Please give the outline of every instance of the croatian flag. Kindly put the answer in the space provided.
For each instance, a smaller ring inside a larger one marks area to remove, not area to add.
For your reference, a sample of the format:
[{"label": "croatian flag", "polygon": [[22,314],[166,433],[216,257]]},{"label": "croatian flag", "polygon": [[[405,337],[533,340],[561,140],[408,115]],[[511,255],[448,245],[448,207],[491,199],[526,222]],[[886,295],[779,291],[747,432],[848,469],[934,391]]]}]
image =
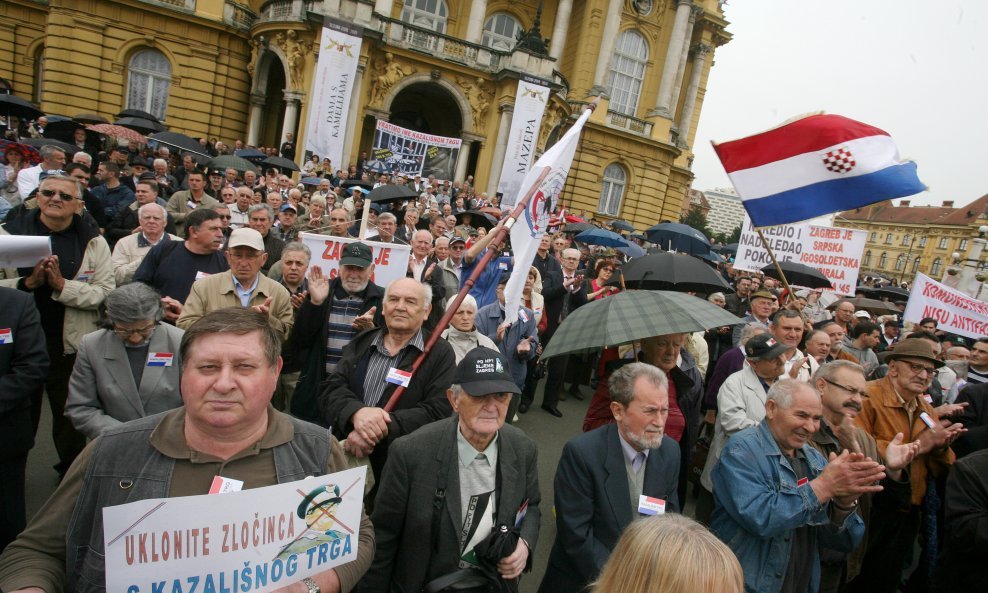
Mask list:
[{"label": "croatian flag", "polygon": [[724,143],[714,143],[714,148],[756,228],[802,221],[825,214],[864,206],[886,200],[914,195],[927,189],[918,178],[916,163],[900,161],[896,146],[887,132],[869,125],[837,115],[816,114],[798,118],[766,132]]}]

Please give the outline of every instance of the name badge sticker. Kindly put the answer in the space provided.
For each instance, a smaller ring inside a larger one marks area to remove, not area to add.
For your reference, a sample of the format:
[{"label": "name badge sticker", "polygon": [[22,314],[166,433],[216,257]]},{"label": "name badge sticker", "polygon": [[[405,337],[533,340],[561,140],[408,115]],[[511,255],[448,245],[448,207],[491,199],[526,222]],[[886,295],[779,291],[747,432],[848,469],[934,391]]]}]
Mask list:
[{"label": "name badge sticker", "polygon": [[803,478],[798,479],[797,484],[796,482],[797,487],[800,487],[807,484],[808,483],[808,479],[807,477],[803,477]]},{"label": "name badge sticker", "polygon": [[13,340],[12,329],[8,328],[0,328],[0,345],[13,344],[14,342]]},{"label": "name badge sticker", "polygon": [[640,495],[638,509],[638,513],[644,515],[661,515],[665,513],[666,502],[664,500],[644,495]]},{"label": "name badge sticker", "polygon": [[188,200],[187,205],[190,210],[196,208],[196,201],[195,203],[192,199]]},{"label": "name badge sticker", "polygon": [[520,308],[518,314],[519,318],[524,322],[528,322],[530,318],[527,312],[524,308]]},{"label": "name badge sticker", "polygon": [[409,384],[412,375],[410,371],[405,371],[394,367],[389,370],[386,378],[386,382],[402,386],[407,388]]},{"label": "name badge sticker", "polygon": [[152,367],[171,367],[173,363],[174,354],[166,352],[151,352],[148,357],[147,366]]},{"label": "name badge sticker", "polygon": [[923,397],[924,401],[925,401],[930,404],[933,404],[933,399],[931,395],[929,394],[924,394]]},{"label": "name badge sticker", "polygon": [[242,481],[220,476],[215,476],[213,480],[208,494],[222,494],[232,492],[238,492],[242,490],[244,482]]},{"label": "name badge sticker", "polygon": [[201,280],[211,275],[202,271],[198,271],[195,277],[195,281]]},{"label": "name badge sticker", "polygon": [[88,281],[93,275],[96,270],[86,270],[77,276],[76,280],[84,282]]}]

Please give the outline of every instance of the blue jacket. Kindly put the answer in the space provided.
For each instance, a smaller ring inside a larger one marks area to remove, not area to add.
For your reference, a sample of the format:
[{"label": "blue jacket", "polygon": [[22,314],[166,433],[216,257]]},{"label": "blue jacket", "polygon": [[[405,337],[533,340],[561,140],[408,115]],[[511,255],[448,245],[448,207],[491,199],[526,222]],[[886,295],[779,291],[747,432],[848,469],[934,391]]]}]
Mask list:
[{"label": "blue jacket", "polygon": [[[507,329],[503,341],[499,342],[496,337],[498,327],[502,321],[502,313],[500,303],[496,301],[477,310],[475,319],[476,329],[496,343],[500,351],[506,360],[513,379],[520,389],[524,388],[527,372],[527,361],[534,358],[539,344],[537,326],[534,312],[526,307],[520,307],[519,318]],[[517,350],[519,344],[525,337],[531,337],[530,344],[531,348],[526,356],[520,355]]]},{"label": "blue jacket", "polygon": [[[712,474],[716,504],[711,523],[711,530],[733,550],[743,568],[746,593],[775,593],[781,590],[790,556],[792,535],[797,527],[815,526],[817,544],[843,552],[851,552],[864,536],[864,524],[857,512],[850,514],[839,527],[829,519],[830,504],[821,505],[809,482],[797,487],[797,478],[787,457],[783,455],[764,419],[759,425],[740,431],[729,439]],[[809,481],[815,479],[826,466],[827,460],[808,444],[802,448],[809,466]],[[811,567],[810,585],[806,593],[816,593],[819,587],[820,573],[819,554],[815,551]]]}]

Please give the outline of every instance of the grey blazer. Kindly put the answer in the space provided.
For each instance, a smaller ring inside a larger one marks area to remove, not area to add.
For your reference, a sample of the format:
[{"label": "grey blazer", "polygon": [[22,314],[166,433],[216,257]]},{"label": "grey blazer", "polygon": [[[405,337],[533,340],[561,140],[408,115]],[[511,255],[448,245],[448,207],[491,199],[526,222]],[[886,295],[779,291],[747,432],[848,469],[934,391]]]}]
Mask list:
[{"label": "grey blazer", "polygon": [[[359,591],[363,593],[418,592],[431,580],[457,570],[462,522],[456,437],[459,417],[455,416],[429,424],[394,442],[390,447],[388,460],[384,468],[372,515],[376,538],[376,552],[373,564],[360,583]],[[527,500],[528,507],[519,531],[530,548],[529,567],[537,542],[540,521],[537,455],[535,444],[519,429],[506,424],[499,432],[498,464],[501,472],[500,489],[497,493],[497,523],[513,526],[522,503]],[[438,534],[432,535],[433,511],[438,488],[444,491]],[[446,483],[438,484],[440,468],[446,466]]]},{"label": "grey blazer", "polygon": [[173,357],[171,366],[145,366],[139,388],[135,383],[123,341],[110,330],[98,330],[83,337],[78,350],[75,364],[69,383],[69,391],[64,414],[80,432],[90,439],[94,439],[107,429],[129,421],[181,406],[180,383],[181,360],[179,353],[179,346],[184,331],[168,324],[159,323],[151,337],[148,353],[172,353]]}]

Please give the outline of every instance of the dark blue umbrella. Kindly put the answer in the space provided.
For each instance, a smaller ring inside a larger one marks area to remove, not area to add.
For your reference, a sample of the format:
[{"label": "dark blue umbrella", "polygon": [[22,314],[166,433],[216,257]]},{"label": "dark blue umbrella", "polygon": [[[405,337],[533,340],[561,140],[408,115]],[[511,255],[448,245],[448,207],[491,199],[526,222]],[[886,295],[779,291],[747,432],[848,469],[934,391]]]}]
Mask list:
[{"label": "dark blue umbrella", "polygon": [[234,151],[234,155],[254,163],[257,164],[269,157],[268,155],[254,148],[246,148]]},{"label": "dark blue umbrella", "polygon": [[622,219],[618,219],[610,222],[610,227],[614,229],[630,232],[633,232],[635,229],[633,225]]},{"label": "dark blue umbrella", "polygon": [[301,184],[310,185],[319,185],[324,179],[320,177],[305,177],[300,180]]},{"label": "dark blue umbrella", "polygon": [[711,248],[709,240],[703,233],[685,224],[667,222],[658,224],[646,230],[646,235],[650,241],[669,251],[674,251],[696,255],[708,254]]},{"label": "dark blue umbrella", "polygon": [[591,245],[596,245],[608,247],[625,247],[629,242],[618,234],[608,230],[594,227],[581,232],[574,237],[574,240],[581,243]]}]

